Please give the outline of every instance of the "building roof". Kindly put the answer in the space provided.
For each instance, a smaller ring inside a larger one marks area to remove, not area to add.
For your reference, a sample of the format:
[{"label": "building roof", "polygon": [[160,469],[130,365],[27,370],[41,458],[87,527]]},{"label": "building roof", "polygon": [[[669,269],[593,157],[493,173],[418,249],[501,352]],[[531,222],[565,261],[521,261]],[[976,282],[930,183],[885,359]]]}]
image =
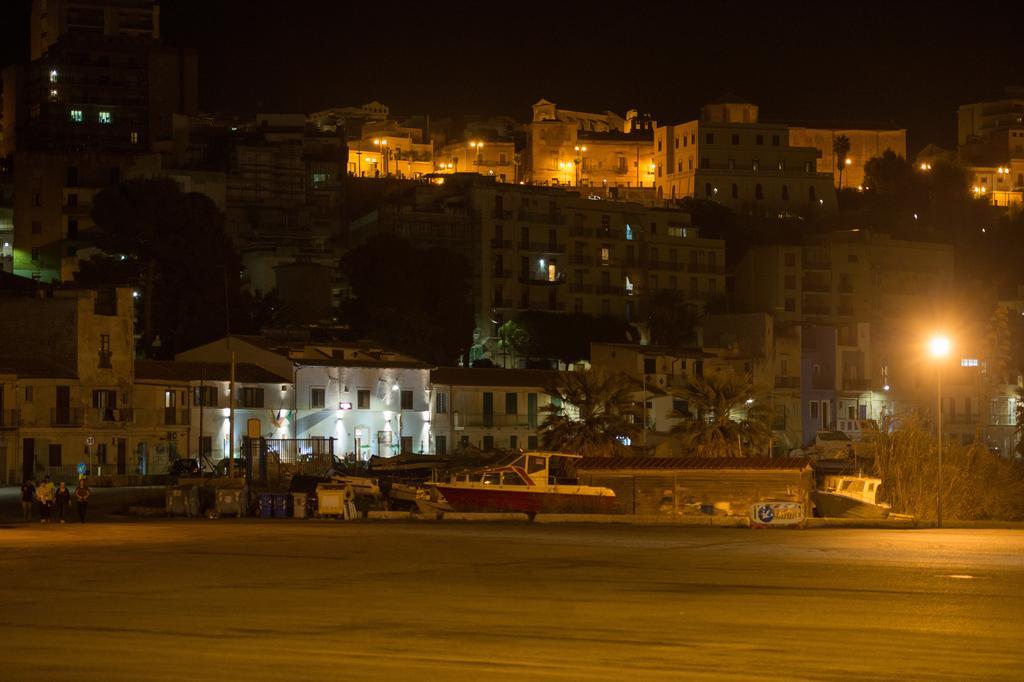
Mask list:
[{"label": "building roof", "polygon": [[0,374],[7,374],[25,378],[77,379],[76,373],[72,368],[41,358],[25,356],[0,356]]},{"label": "building roof", "polygon": [[557,381],[558,374],[555,370],[526,369],[477,368],[439,368],[431,371],[431,382],[435,384],[463,386],[525,387],[546,389]]},{"label": "building roof", "polygon": [[687,457],[683,458],[636,457],[586,457],[575,462],[574,467],[578,470],[675,470],[679,469],[692,470],[696,469],[715,470],[803,470],[809,467],[813,468],[813,462],[807,458],[730,457],[718,458]]},{"label": "building roof", "polygon": [[[213,363],[143,360],[137,360],[135,364],[135,379],[143,381],[186,381],[193,380],[230,381],[230,363]],[[242,383],[292,383],[291,377],[283,377],[252,363],[236,363],[235,372],[235,381]]]}]

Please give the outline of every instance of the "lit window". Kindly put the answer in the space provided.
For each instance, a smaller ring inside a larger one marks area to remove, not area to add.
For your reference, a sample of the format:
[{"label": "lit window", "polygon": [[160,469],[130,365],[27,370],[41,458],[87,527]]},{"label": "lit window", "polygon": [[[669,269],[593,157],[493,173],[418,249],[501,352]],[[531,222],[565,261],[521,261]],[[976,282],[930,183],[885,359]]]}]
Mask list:
[{"label": "lit window", "polygon": [[138,132],[134,131],[133,130],[130,134],[130,140],[132,144],[137,144],[138,142],[139,137]]},{"label": "lit window", "polygon": [[58,90],[56,89],[51,89],[50,92],[50,97],[53,101],[54,100],[58,99]]},{"label": "lit window", "polygon": [[99,123],[104,124],[110,124],[112,121],[111,113],[107,111],[101,111],[98,115],[98,119]]},{"label": "lit window", "polygon": [[608,265],[610,261],[610,247],[601,247],[601,261],[602,265]]},{"label": "lit window", "polygon": [[82,110],[78,109],[72,109],[70,113],[70,117],[73,122],[80,123],[83,121],[83,114]]},{"label": "lit window", "polygon": [[686,233],[685,228],[669,226],[667,234],[671,237],[685,237]]},{"label": "lit window", "polygon": [[961,367],[978,367],[979,363],[978,359],[974,358],[961,358]]},{"label": "lit window", "polygon": [[58,80],[58,74],[57,70],[51,70],[49,74],[49,81],[52,83],[56,83]]},{"label": "lit window", "polygon": [[633,238],[633,231],[630,225],[626,223],[625,232],[625,236],[626,240],[632,240]]}]

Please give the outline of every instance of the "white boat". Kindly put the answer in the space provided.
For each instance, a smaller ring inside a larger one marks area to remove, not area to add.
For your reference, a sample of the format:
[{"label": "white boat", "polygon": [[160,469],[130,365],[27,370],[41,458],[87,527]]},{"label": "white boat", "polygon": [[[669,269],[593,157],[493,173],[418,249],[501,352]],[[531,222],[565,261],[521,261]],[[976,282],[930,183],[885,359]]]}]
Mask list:
[{"label": "white boat", "polygon": [[888,517],[890,510],[890,505],[877,503],[878,489],[882,482],[880,478],[844,475],[831,475],[825,477],[822,488],[813,491],[811,495],[820,516],[832,518],[847,518],[880,519]]}]

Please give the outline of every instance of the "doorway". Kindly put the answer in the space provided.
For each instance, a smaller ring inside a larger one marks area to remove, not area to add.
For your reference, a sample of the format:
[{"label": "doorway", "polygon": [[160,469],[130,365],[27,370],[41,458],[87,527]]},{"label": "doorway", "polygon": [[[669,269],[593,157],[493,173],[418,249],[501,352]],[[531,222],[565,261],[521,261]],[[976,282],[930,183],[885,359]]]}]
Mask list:
[{"label": "doorway", "polygon": [[123,438],[118,438],[116,444],[117,451],[116,454],[116,471],[117,475],[125,475],[127,472],[127,439]]}]

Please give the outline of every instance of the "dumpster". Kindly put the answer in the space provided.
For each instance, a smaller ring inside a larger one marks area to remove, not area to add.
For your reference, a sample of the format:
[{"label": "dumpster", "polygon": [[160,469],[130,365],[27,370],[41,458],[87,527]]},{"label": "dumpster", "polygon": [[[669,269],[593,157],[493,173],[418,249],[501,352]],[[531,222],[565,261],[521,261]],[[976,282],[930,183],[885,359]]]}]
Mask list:
[{"label": "dumpster", "polygon": [[175,516],[179,516],[194,517],[199,515],[199,500],[197,487],[193,485],[175,485],[167,489],[166,494],[166,511],[168,515]]},{"label": "dumpster", "polygon": [[344,513],[344,502],[345,490],[348,486],[344,484],[319,484],[316,489],[318,504],[318,511],[317,516],[336,516],[341,517]]},{"label": "dumpster", "polygon": [[296,518],[307,518],[307,509],[308,497],[306,493],[298,492],[292,492],[293,510],[293,516]]},{"label": "dumpster", "polygon": [[273,514],[275,518],[288,518],[290,515],[292,503],[291,495],[288,493],[277,493],[273,495],[274,501],[274,507]]},{"label": "dumpster", "polygon": [[216,492],[216,511],[217,515],[233,515],[240,517],[245,513],[248,502],[248,492],[246,488],[218,488]]},{"label": "dumpster", "polygon": [[272,518],[274,515],[274,508],[275,494],[263,492],[258,494],[258,516],[261,518]]}]

